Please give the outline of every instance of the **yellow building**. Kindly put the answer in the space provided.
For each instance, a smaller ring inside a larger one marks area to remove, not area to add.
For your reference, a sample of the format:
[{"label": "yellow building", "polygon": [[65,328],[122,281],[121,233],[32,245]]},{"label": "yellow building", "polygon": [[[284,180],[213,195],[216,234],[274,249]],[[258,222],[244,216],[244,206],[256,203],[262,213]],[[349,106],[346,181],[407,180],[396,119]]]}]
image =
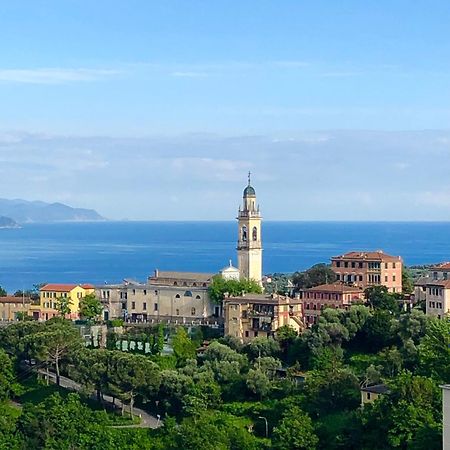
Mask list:
[{"label": "yellow building", "polygon": [[277,329],[284,325],[288,325],[292,327],[298,332],[304,328],[304,324],[302,314],[302,301],[298,299],[293,299],[285,296],[275,295],[254,294],[250,293],[239,297],[224,298],[225,334],[238,338],[243,342],[248,342],[257,337],[273,337]]},{"label": "yellow building", "polygon": [[29,297],[3,296],[5,297],[0,297],[0,321],[13,321],[18,320],[18,313],[23,313],[27,315],[30,308],[31,301]]},{"label": "yellow building", "polygon": [[94,293],[94,286],[89,284],[84,284],[80,285],[76,284],[47,284],[40,289],[40,301],[39,305],[32,305],[30,308],[30,312],[34,319],[39,320],[47,320],[59,315],[57,307],[59,301],[67,299],[69,300],[70,313],[66,315],[66,318],[73,320],[79,319],[79,308],[80,300],[87,295]]},{"label": "yellow building", "polygon": [[243,206],[239,208],[238,215],[238,243],[237,247],[238,257],[238,266],[241,278],[247,279],[251,279],[261,284],[262,276],[262,252],[261,223],[262,219],[260,214],[259,207],[256,202],[256,194],[254,189],[250,183],[250,172],[248,184],[243,193]]}]

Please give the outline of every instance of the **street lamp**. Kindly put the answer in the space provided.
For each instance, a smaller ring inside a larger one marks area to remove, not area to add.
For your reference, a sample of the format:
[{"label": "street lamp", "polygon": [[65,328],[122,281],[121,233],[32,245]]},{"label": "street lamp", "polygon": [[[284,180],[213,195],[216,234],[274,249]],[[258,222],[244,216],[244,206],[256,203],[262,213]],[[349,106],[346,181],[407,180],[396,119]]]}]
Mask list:
[{"label": "street lamp", "polygon": [[263,419],[265,422],[265,437],[268,438],[268,422],[266,417],[262,416],[258,416],[259,419]]}]

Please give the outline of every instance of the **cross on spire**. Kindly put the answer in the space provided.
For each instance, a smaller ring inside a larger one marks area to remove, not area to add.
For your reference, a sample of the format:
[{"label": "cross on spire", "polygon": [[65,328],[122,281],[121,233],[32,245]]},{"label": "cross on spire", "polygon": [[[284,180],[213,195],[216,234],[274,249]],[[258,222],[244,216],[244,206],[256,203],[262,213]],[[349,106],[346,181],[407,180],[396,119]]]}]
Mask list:
[{"label": "cross on spire", "polygon": [[249,170],[248,175],[248,184],[250,187],[251,181],[251,173]]}]

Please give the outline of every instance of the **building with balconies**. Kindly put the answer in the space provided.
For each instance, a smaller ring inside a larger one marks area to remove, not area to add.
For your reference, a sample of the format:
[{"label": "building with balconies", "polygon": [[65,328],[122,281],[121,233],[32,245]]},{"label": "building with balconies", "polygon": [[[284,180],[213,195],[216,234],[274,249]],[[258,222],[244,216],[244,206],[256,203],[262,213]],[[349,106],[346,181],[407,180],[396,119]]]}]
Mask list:
[{"label": "building with balconies", "polygon": [[225,334],[238,338],[243,342],[247,342],[258,336],[269,337],[273,336],[278,328],[284,325],[289,325],[298,331],[302,330],[304,326],[302,312],[302,304],[301,300],[278,295],[250,294],[246,294],[238,297],[229,297],[224,299]]},{"label": "building with balconies", "polygon": [[303,313],[306,326],[310,326],[316,323],[324,308],[348,309],[352,304],[364,302],[364,292],[361,287],[354,286],[350,286],[340,283],[335,283],[331,284],[326,284],[299,291],[299,296],[303,303]]},{"label": "building with balconies", "polygon": [[392,256],[385,253],[381,250],[373,252],[351,252],[331,258],[331,268],[336,274],[339,282],[360,287],[364,289],[371,286],[382,285],[387,287],[389,292],[394,293],[402,293],[402,269],[403,263],[400,256]]}]

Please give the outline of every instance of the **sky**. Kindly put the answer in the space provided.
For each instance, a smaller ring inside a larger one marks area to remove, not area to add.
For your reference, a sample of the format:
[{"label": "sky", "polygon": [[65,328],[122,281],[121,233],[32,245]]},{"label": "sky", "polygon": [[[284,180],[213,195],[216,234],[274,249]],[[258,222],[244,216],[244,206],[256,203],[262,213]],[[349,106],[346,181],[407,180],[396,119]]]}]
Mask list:
[{"label": "sky", "polygon": [[17,0],[0,4],[0,197],[63,202],[73,206],[93,208],[110,219],[155,220],[230,220],[235,217],[249,169],[266,220],[450,220],[450,18],[449,0],[311,1],[101,0]]}]

